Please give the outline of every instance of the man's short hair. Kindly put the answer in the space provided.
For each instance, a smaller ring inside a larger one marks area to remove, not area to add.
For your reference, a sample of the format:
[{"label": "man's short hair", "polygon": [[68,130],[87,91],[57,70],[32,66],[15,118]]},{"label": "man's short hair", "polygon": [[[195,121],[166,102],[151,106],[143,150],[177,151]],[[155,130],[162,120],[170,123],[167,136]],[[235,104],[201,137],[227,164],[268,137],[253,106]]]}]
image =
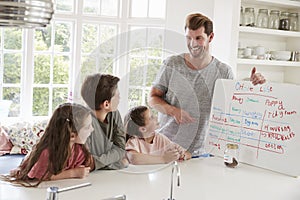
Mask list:
[{"label": "man's short hair", "polygon": [[213,31],[213,22],[207,17],[199,13],[194,13],[190,14],[186,17],[185,28],[184,30],[188,29],[187,28],[191,30],[196,30],[200,28],[200,27],[204,27],[205,28],[205,32],[207,35],[208,37]]}]

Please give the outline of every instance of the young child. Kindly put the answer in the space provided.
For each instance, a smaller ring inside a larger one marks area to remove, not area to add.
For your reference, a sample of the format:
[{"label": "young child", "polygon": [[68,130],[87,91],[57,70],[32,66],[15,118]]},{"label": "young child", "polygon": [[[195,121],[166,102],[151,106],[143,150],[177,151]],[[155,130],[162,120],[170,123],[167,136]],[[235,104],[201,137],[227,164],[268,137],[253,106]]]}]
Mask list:
[{"label": "young child", "polygon": [[96,73],[97,74],[88,75],[83,82],[81,89],[81,95],[83,99],[92,111],[92,122],[94,130],[90,137],[87,140],[86,144],[94,158],[96,170],[101,169],[120,169],[125,167],[129,164],[125,156],[125,137],[124,128],[121,116],[118,110],[118,106],[120,98],[118,87],[119,78],[108,74],[104,74]]},{"label": "young child", "polygon": [[168,163],[175,160],[186,160],[191,158],[191,154],[183,148],[177,144],[172,142],[165,136],[154,131],[158,128],[157,118],[153,116],[149,108],[145,106],[138,106],[131,109],[125,117],[125,131],[127,134],[128,138],[126,145],[127,157],[130,163],[135,165],[148,164],[153,164]]},{"label": "young child", "polygon": [[[53,180],[71,178],[85,178],[94,167],[94,163],[92,157],[84,145],[87,138],[93,130],[91,114],[86,108],[77,104],[66,103],[59,106],[54,112],[47,126],[43,135],[38,143],[36,144],[31,152],[24,160],[17,169],[11,170],[10,175],[6,177],[12,182],[25,186],[32,187],[38,186],[43,180]],[[37,183],[33,183],[32,181],[37,181]]]}]

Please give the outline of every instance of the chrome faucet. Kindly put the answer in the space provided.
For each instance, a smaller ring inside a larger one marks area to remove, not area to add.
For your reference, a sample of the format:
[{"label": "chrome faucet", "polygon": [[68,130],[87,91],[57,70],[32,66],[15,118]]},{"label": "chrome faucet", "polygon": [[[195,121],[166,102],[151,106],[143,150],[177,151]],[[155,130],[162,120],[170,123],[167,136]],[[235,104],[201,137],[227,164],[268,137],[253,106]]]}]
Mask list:
[{"label": "chrome faucet", "polygon": [[51,187],[47,188],[47,196],[46,200],[58,200],[58,193],[64,192],[70,190],[79,188],[87,186],[89,186],[92,184],[90,183],[85,183],[77,185],[64,188],[60,189],[57,187]]},{"label": "chrome faucet", "polygon": [[126,200],[126,195],[117,195],[119,196],[109,197],[111,198],[101,199],[104,200]]},{"label": "chrome faucet", "polygon": [[173,187],[174,189],[173,184],[174,170],[176,170],[177,184],[178,188],[180,185],[180,167],[178,165],[177,161],[174,161],[173,163],[171,175],[171,187],[170,194],[170,198],[167,199],[170,200],[176,200],[173,197],[173,189],[174,191]]}]

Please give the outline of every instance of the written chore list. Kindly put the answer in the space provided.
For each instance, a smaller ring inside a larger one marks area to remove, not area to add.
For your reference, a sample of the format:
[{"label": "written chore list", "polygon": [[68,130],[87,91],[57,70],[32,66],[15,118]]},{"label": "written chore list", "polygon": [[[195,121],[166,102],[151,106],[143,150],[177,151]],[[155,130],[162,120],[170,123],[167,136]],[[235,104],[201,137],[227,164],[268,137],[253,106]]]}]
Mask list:
[{"label": "written chore list", "polygon": [[208,131],[205,146],[207,151],[216,155],[223,156],[223,154],[226,143],[235,143],[239,145],[239,161],[293,176],[300,176],[300,158],[299,160],[300,144],[300,86],[289,84],[267,83],[255,86],[250,82],[246,81],[226,80],[217,80],[215,87],[210,118]]}]

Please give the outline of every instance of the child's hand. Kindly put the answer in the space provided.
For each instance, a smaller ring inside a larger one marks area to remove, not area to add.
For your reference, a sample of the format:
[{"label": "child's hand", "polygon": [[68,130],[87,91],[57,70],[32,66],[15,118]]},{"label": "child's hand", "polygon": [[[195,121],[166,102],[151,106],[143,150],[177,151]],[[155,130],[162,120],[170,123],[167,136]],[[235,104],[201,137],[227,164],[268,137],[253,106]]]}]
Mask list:
[{"label": "child's hand", "polygon": [[165,163],[168,163],[175,160],[178,160],[180,156],[179,152],[175,149],[170,149],[166,151],[163,156],[163,159]]},{"label": "child's hand", "polygon": [[72,172],[73,176],[71,177],[76,178],[83,178],[88,176],[90,172],[90,167],[80,166],[71,170],[74,172]]},{"label": "child's hand", "polygon": [[185,151],[183,155],[181,156],[179,160],[182,161],[191,159],[192,155],[189,151]]},{"label": "child's hand", "polygon": [[18,176],[18,175],[20,172],[20,168],[15,168],[17,169],[10,170],[10,176],[14,177]]},{"label": "child's hand", "polygon": [[128,167],[129,163],[130,162],[126,159],[128,158],[123,158],[122,161],[122,163],[125,168]]}]

